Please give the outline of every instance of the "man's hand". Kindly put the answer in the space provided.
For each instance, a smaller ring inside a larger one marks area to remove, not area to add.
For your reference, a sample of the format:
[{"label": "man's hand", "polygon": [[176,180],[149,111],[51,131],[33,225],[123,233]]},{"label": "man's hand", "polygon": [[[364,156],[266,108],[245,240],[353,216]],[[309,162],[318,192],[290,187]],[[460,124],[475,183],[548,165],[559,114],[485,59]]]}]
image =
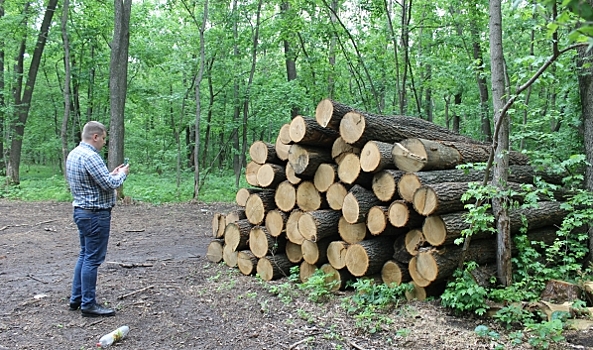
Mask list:
[{"label": "man's hand", "polygon": [[119,172],[124,172],[127,176],[129,173],[129,164],[125,165],[124,164],[120,165],[113,170],[111,174],[114,175],[121,173]]}]

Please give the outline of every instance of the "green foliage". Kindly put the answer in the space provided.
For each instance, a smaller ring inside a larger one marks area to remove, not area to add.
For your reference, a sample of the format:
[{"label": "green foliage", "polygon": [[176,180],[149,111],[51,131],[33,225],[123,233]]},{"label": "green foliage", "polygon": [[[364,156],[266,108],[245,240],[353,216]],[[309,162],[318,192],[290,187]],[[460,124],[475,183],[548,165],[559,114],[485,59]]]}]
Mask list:
[{"label": "green foliage", "polygon": [[448,283],[446,288],[441,297],[441,304],[458,312],[463,312],[470,311],[480,315],[484,315],[489,307],[486,303],[487,293],[487,289],[477,284],[470,272],[478,266],[473,262],[468,262],[463,270],[458,269],[454,272],[452,281]]},{"label": "green foliage", "polygon": [[317,303],[325,301],[332,295],[332,289],[340,282],[333,280],[335,281],[328,282],[327,275],[321,269],[317,269],[306,281],[298,285],[299,289],[305,292],[307,295],[308,300],[312,301]]},{"label": "green foliage", "polygon": [[552,343],[562,341],[566,338],[562,334],[563,329],[564,325],[561,319],[554,319],[549,321],[538,323],[527,324],[527,330],[529,333],[528,343],[538,349],[548,349]]},{"label": "green foliage", "polygon": [[520,304],[516,303],[514,304],[510,304],[498,310],[494,317],[497,321],[504,325],[508,330],[514,327],[518,327],[526,323],[533,323],[533,314],[524,309]]}]

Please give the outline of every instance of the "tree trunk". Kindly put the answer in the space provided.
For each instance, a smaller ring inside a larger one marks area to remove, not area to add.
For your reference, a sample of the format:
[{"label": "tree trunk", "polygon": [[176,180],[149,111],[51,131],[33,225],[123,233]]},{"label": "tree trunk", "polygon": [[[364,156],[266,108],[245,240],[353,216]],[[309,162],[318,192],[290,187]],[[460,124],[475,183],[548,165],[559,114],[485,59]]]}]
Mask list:
[{"label": "tree trunk", "polygon": [[355,278],[345,269],[339,270],[335,268],[330,264],[323,264],[319,269],[325,274],[325,282],[330,291],[334,291],[342,290],[346,289],[348,282]]},{"label": "tree trunk", "polygon": [[225,244],[223,247],[223,260],[227,266],[232,267],[236,267],[238,262],[238,252],[234,249],[228,245]]},{"label": "tree trunk", "polygon": [[284,124],[281,128],[279,133],[276,139],[275,145],[274,146],[276,155],[280,160],[287,161],[288,159],[288,155],[290,147],[290,143],[291,141],[288,135],[289,129],[290,128],[289,124]]},{"label": "tree trunk", "polygon": [[304,212],[299,219],[298,224],[299,230],[305,239],[313,242],[317,242],[327,237],[337,236],[338,232],[338,223],[341,216],[341,212],[329,209],[324,210],[317,210]]},{"label": "tree trunk", "polygon": [[[49,0],[41,25],[36,44],[30,64],[25,87],[22,86],[22,77],[18,78],[14,92],[14,101],[16,108],[16,117],[14,121],[10,123],[10,131],[12,135],[6,174],[8,183],[16,185],[20,183],[20,167],[22,144],[26,122],[28,118],[34,89],[38,71],[40,66],[42,56],[47,39],[49,36],[49,31],[58,0]],[[25,42],[23,41],[20,48],[21,52],[18,56],[17,66],[14,73],[18,75],[25,72],[22,70],[23,64],[25,46]]]},{"label": "tree trunk", "polygon": [[340,164],[342,160],[347,154],[352,153],[357,154],[355,155],[360,155],[361,149],[350,144],[346,143],[342,137],[338,137],[332,145],[331,154],[332,158],[336,164]]},{"label": "tree trunk", "polygon": [[327,147],[333,145],[334,142],[339,136],[338,132],[332,129],[323,128],[312,118],[300,116],[296,116],[291,122],[289,131],[290,137],[292,142],[301,144],[302,145],[310,145],[320,147]]},{"label": "tree trunk", "polygon": [[212,237],[215,238],[223,238],[224,236],[224,232],[227,224],[226,223],[226,219],[224,214],[220,213],[216,213],[213,215],[212,224]]},{"label": "tree trunk", "polygon": [[[199,200],[200,178],[200,172],[199,153],[201,140],[200,135],[201,109],[201,98],[200,89],[204,71],[205,61],[205,43],[204,34],[207,26],[208,10],[208,0],[205,0],[203,7],[203,15],[202,24],[199,29],[200,47],[200,59],[198,72],[196,76],[194,85],[195,89],[196,105],[196,112],[194,126],[195,130],[194,158],[194,185],[193,200]],[[238,176],[235,187],[238,188]],[[180,164],[177,165],[180,171]]]},{"label": "tree trunk", "polygon": [[395,165],[392,154],[393,144],[377,141],[368,141],[361,150],[360,161],[361,169],[366,172],[372,172],[374,173],[384,169],[391,169],[395,168]]},{"label": "tree trunk", "polygon": [[[66,179],[66,160],[69,152],[68,139],[68,124],[71,107],[71,77],[70,50],[70,45],[68,35],[67,27],[69,7],[69,0],[64,0],[62,11],[61,28],[62,37],[64,52],[64,88],[63,92],[64,96],[64,114],[63,116],[60,134],[62,149],[62,168],[64,172],[64,176]],[[0,137],[4,137],[1,133]]]}]

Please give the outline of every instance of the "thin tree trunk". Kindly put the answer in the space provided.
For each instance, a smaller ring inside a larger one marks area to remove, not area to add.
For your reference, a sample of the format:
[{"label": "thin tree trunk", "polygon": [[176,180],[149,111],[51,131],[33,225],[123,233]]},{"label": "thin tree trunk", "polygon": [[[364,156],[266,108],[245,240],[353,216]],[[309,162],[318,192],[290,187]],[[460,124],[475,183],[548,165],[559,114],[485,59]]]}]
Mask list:
[{"label": "thin tree trunk", "polygon": [[[6,168],[4,143],[5,137],[4,132],[5,114],[0,112],[0,174],[2,174]],[[5,59],[5,45],[4,38],[0,36],[0,91],[4,92],[5,87],[4,78],[5,73],[4,69]],[[6,105],[6,101],[3,92],[0,96],[0,109],[4,109]],[[4,16],[4,0],[0,0],[0,22]]]},{"label": "thin tree trunk", "polygon": [[65,69],[64,86],[64,113],[61,128],[62,160],[62,166],[64,177],[66,177],[66,161],[69,150],[68,143],[68,137],[67,133],[71,101],[70,90],[71,77],[70,54],[69,42],[67,28],[69,5],[69,0],[64,0],[61,24],[61,28],[64,52],[64,65]]},{"label": "thin tree trunk", "polygon": [[[28,118],[30,108],[37,75],[40,65],[43,52],[47,39],[52,20],[57,4],[58,0],[49,0],[40,29],[28,72],[26,86],[22,90],[22,77],[18,77],[15,93],[15,101],[17,118],[10,126],[12,137],[11,142],[10,153],[7,168],[7,181],[11,184],[20,184],[20,167],[22,144],[26,122]],[[20,50],[20,54],[17,63],[18,71],[16,68],[15,73],[20,76],[23,71],[23,58],[25,50],[25,38],[22,39]],[[29,6],[27,2],[25,12]]]},{"label": "thin tree trunk", "polygon": [[[290,42],[288,38],[292,38],[292,36],[285,33],[283,42],[284,46],[285,62],[287,73],[287,78],[288,82],[292,81],[297,79],[296,58],[296,54],[292,48]],[[280,6],[281,11],[284,17],[286,23],[290,23],[291,19],[291,6],[289,2],[282,2]],[[291,109],[291,117],[293,118],[299,115],[299,110],[297,106],[293,106]]]}]

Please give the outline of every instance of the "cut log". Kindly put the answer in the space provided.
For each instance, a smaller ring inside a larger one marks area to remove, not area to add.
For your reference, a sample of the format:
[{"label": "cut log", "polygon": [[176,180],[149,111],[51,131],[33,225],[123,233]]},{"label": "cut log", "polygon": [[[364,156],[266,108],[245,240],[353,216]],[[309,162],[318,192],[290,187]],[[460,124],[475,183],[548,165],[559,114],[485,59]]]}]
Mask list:
[{"label": "cut log", "polygon": [[304,241],[301,247],[303,259],[310,264],[314,264],[319,266],[328,262],[327,253],[327,249],[330,243],[336,240],[338,236],[332,236],[319,240],[321,241],[315,242],[308,240]]},{"label": "cut log", "polygon": [[403,116],[384,116],[372,115],[368,113],[348,112],[342,119],[340,123],[340,136],[348,143],[360,146],[371,140],[379,141],[393,144],[409,138],[414,138],[421,137],[425,139],[436,140],[440,140],[478,144],[482,142],[473,139],[453,132],[445,128],[419,118]]},{"label": "cut log", "polygon": [[265,222],[265,226],[269,234],[274,237],[279,237],[284,231],[286,222],[288,218],[288,214],[279,209],[275,209],[269,211],[266,215]]},{"label": "cut log", "polygon": [[446,284],[445,282],[431,284],[425,287],[421,287],[417,285],[413,280],[410,284],[414,287],[411,291],[407,290],[405,293],[406,299],[410,301],[414,300],[423,301],[427,299],[427,297],[434,296],[440,296],[443,292],[445,290]]},{"label": "cut log", "polygon": [[316,108],[315,117],[316,120],[319,125],[325,128],[331,128],[329,129],[339,130],[340,122],[344,115],[349,112],[354,110],[350,107],[330,99],[324,99],[319,102]]},{"label": "cut log", "polygon": [[346,289],[348,282],[355,278],[345,269],[340,270],[336,269],[330,264],[323,264],[320,268],[323,272],[325,277],[324,280],[330,291],[335,291],[342,290]]},{"label": "cut log", "polygon": [[297,175],[294,170],[291,164],[287,162],[285,166],[285,174],[286,178],[290,183],[294,185],[298,185],[303,179],[302,177]]},{"label": "cut log", "polygon": [[407,265],[413,256],[408,252],[406,244],[406,235],[401,236],[397,237],[396,238],[393,244],[394,252],[393,259],[403,264]]},{"label": "cut log", "polygon": [[242,188],[237,191],[235,199],[236,199],[236,202],[239,206],[244,207],[249,196],[250,195],[254,193],[258,193],[264,191],[273,191],[269,189],[255,188]]},{"label": "cut log", "polygon": [[225,214],[221,213],[216,213],[213,215],[212,222],[212,237],[215,238],[220,238],[224,237],[224,231],[226,224],[226,219]]},{"label": "cut log", "polygon": [[224,240],[222,239],[213,239],[209,244],[207,248],[207,252],[206,256],[209,261],[216,263],[218,263],[223,260],[223,250]]},{"label": "cut log", "polygon": [[[401,141],[393,148],[392,152],[393,160],[398,169],[409,172],[416,172],[422,170],[453,169],[460,164],[487,162],[491,146],[484,144],[438,141],[430,140],[423,138],[410,138]],[[529,160],[527,156],[518,152],[509,152],[509,164],[522,165],[527,165]]]},{"label": "cut log", "polygon": [[296,189],[292,183],[287,180],[280,183],[277,188],[274,194],[274,200],[277,207],[284,212],[288,212],[292,211],[296,204]]},{"label": "cut log", "polygon": [[289,152],[290,146],[290,141],[287,143],[282,142],[283,130],[289,131],[289,124],[284,124],[280,131],[275,143],[275,149],[276,155],[279,159],[283,161],[287,161],[288,159]]},{"label": "cut log", "polygon": [[244,208],[242,208],[235,210],[231,211],[225,215],[225,222],[224,226],[225,228],[227,224],[241,220],[246,219],[246,214]]},{"label": "cut log", "polygon": [[[434,246],[446,245],[451,244],[458,238],[461,237],[461,232],[470,227],[465,221],[466,212],[457,212],[448,214],[429,216],[425,219],[422,229],[427,242]],[[561,202],[539,202],[537,208],[513,209],[509,211],[509,215],[511,223],[511,233],[514,234],[518,233],[522,226],[522,216],[524,216],[528,224],[527,229],[530,231],[535,229],[558,224],[562,222],[567,213],[561,206]],[[471,236],[478,239],[493,236],[488,231]]]},{"label": "cut log", "polygon": [[346,154],[354,153],[352,154],[360,155],[361,149],[347,143],[339,136],[334,142],[332,146],[331,153],[332,158],[336,164],[340,163]]},{"label": "cut log", "polygon": [[289,261],[296,264],[301,262],[303,260],[303,256],[301,246],[290,241],[286,241],[285,251],[286,255]]},{"label": "cut log", "polygon": [[326,193],[326,199],[330,208],[336,210],[341,210],[342,208],[344,199],[351,187],[350,185],[346,185],[339,182],[334,182],[336,183],[331,184],[328,189]]},{"label": "cut log", "polygon": [[345,197],[342,206],[342,213],[347,222],[352,224],[365,222],[368,211],[372,207],[380,204],[379,199],[375,196],[373,192],[357,184],[353,186]]},{"label": "cut log", "polygon": [[275,146],[273,144],[262,141],[256,141],[251,145],[249,150],[249,154],[252,160],[256,163],[262,165],[268,163],[280,163],[283,161],[277,157],[276,152]]},{"label": "cut log", "polygon": [[264,281],[268,281],[284,277],[288,277],[290,274],[290,268],[294,266],[287,258],[285,254],[278,254],[271,256],[267,256],[263,258],[260,258],[257,264],[256,270],[258,274]]},{"label": "cut log", "polygon": [[246,165],[245,174],[246,181],[249,185],[253,186],[260,187],[260,186],[257,180],[257,174],[261,166],[262,165],[255,162],[251,161]]},{"label": "cut log", "polygon": [[418,287],[422,287],[423,288],[429,286],[432,282],[425,278],[418,272],[417,267],[417,257],[413,256],[410,260],[408,264],[408,271],[413,281]]},{"label": "cut log", "polygon": [[296,209],[290,213],[286,223],[286,236],[288,240],[296,244],[300,245],[303,243],[304,239],[299,230],[298,223],[300,218],[303,214],[302,210]]},{"label": "cut log", "polygon": [[292,140],[290,136],[290,123],[286,123],[288,124],[283,124],[279,131],[278,138],[280,142],[286,145],[288,145],[292,144]]},{"label": "cut log", "polygon": [[360,159],[360,165],[362,170],[366,172],[371,172],[375,173],[384,169],[394,169],[395,165],[392,154],[393,144],[377,141],[368,141],[361,150]]},{"label": "cut log", "polygon": [[245,250],[237,252],[237,266],[241,272],[245,275],[254,275],[256,272],[256,267],[258,262],[258,258],[249,250]]},{"label": "cut log", "polygon": [[338,180],[338,176],[337,171],[338,167],[336,164],[324,163],[319,165],[314,176],[313,182],[315,187],[319,192],[324,193],[328,190],[330,186]]},{"label": "cut log", "polygon": [[238,258],[238,252],[229,246],[225,244],[223,247],[223,260],[226,265],[230,267],[235,267],[237,266]]},{"label": "cut log", "polygon": [[345,218],[341,216],[338,223],[338,231],[341,238],[346,242],[352,244],[360,242],[366,238],[370,238],[371,236],[367,229],[366,225],[364,222],[353,224],[348,223]]},{"label": "cut log", "polygon": [[230,249],[238,251],[247,248],[247,242],[249,238],[249,234],[253,226],[248,220],[244,219],[236,222],[230,223],[225,227],[225,231],[224,235],[225,245],[229,246]]},{"label": "cut log", "polygon": [[410,255],[415,256],[418,254],[419,249],[426,241],[422,230],[416,229],[411,229],[405,236],[404,242],[406,250]]},{"label": "cut log", "polygon": [[346,267],[351,274],[356,277],[373,275],[380,272],[385,262],[389,260],[393,255],[393,238],[388,236],[386,237],[380,236],[371,239],[365,240],[349,246],[346,253]]},{"label": "cut log", "polygon": [[315,119],[301,116],[297,116],[290,122],[290,132],[289,132],[292,142],[304,145],[323,146],[331,146],[335,140],[339,135],[337,131],[332,129],[322,127],[321,125],[317,123]]},{"label": "cut log", "polygon": [[328,246],[327,251],[327,255],[328,261],[336,270],[340,270],[346,267],[346,252],[349,245],[346,241],[337,241],[332,241]]},{"label": "cut log", "polygon": [[412,205],[408,203],[403,200],[397,200],[392,202],[389,206],[388,213],[388,219],[391,225],[395,227],[404,227],[411,228],[420,227],[424,221],[425,218],[412,209]]},{"label": "cut log", "polygon": [[315,187],[312,181],[302,181],[298,186],[296,190],[296,201],[297,205],[301,210],[306,211],[312,211],[327,208],[328,206],[326,199]]},{"label": "cut log", "polygon": [[361,172],[360,161],[359,156],[353,153],[348,153],[350,154],[345,154],[341,162],[339,163],[337,172],[339,180],[346,184],[358,184],[366,188],[371,188],[372,185],[373,175],[369,173],[365,173]]},{"label": "cut log", "polygon": [[445,182],[440,184],[424,185],[415,191],[412,202],[414,209],[420,214],[425,216],[442,214],[464,210],[465,203],[460,200],[463,195],[469,188],[469,183],[463,182]]},{"label": "cut log", "polygon": [[332,161],[331,155],[327,149],[317,147],[294,144],[290,146],[288,160],[297,175],[308,176],[314,176],[318,166],[323,163],[328,163]]},{"label": "cut log", "polygon": [[339,211],[328,209],[320,210],[307,211],[302,214],[299,219],[298,224],[299,231],[305,239],[314,242],[319,241],[327,237],[336,236],[338,235],[338,224],[341,214]]},{"label": "cut log", "polygon": [[261,258],[267,255],[274,255],[280,252],[285,252],[286,238],[283,236],[279,237],[275,237],[271,236],[263,226],[254,226],[250,231],[249,239],[248,244],[249,244],[249,248],[256,257]]},{"label": "cut log", "polygon": [[378,205],[370,208],[367,215],[366,224],[369,231],[372,235],[378,235],[385,231],[388,226],[388,206]]},{"label": "cut log", "polygon": [[266,163],[261,166],[257,173],[257,181],[260,187],[265,188],[274,188],[281,182],[286,180],[286,172],[284,166],[278,165],[279,164]]},{"label": "cut log", "polygon": [[264,221],[266,213],[271,210],[276,208],[275,199],[275,194],[272,190],[271,192],[263,192],[251,194],[248,198],[246,203],[245,210],[246,215],[249,222],[255,225],[259,225]]},{"label": "cut log", "polygon": [[300,262],[299,271],[299,278],[302,283],[303,283],[307,282],[310,277],[318,270],[318,268],[315,264],[311,264],[305,261]]},{"label": "cut log", "polygon": [[408,267],[406,265],[394,260],[387,260],[384,264],[381,270],[381,276],[383,283],[391,287],[401,285],[399,284],[405,283],[411,280],[411,278],[408,271]]},{"label": "cut log", "polygon": [[397,186],[400,179],[404,174],[403,172],[399,170],[386,169],[377,173],[373,176],[372,183],[372,188],[373,192],[378,199],[385,202],[389,201],[394,200],[398,198],[397,191]]}]

